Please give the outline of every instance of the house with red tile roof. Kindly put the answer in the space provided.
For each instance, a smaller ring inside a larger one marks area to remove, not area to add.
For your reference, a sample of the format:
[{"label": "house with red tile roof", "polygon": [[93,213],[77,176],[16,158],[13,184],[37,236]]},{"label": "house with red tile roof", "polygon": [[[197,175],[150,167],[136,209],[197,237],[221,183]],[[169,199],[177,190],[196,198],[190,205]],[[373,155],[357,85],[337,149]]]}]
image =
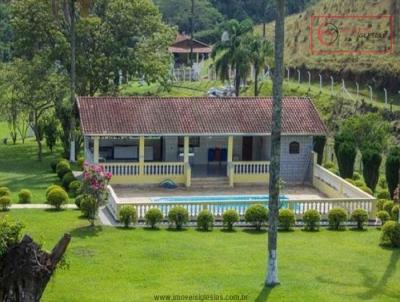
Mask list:
[{"label": "house with red tile roof", "polygon": [[[269,176],[269,168],[272,122],[272,98],[268,97],[213,98],[209,97],[77,97],[85,148],[85,157],[87,161],[103,165],[105,169],[113,174],[112,184],[150,184],[155,185],[167,181],[190,187],[193,180],[206,178],[225,181],[228,185],[267,183]],[[303,97],[284,97],[282,107],[281,177],[288,184],[302,184],[310,181],[314,159],[312,155],[314,137],[326,135],[327,130],[311,100]]]}]

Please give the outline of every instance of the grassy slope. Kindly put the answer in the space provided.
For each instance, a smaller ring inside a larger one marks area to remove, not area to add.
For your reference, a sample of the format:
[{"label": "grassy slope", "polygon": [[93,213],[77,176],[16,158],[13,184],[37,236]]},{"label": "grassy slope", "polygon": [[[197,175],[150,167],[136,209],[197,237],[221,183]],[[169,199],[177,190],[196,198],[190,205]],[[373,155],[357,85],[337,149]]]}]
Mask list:
[{"label": "grassy slope", "polygon": [[10,142],[6,145],[3,144],[2,139],[8,137],[8,131],[7,124],[0,121],[0,186],[5,186],[9,187],[13,194],[12,193],[13,202],[18,202],[18,191],[25,188],[32,191],[33,197],[32,203],[44,203],[44,194],[46,187],[58,180],[53,173],[51,173],[49,163],[53,155],[49,154],[46,147],[44,147],[44,154],[43,161],[39,162],[37,159],[37,145],[33,139],[29,139],[23,144],[19,140],[15,146]]},{"label": "grassy slope", "polygon": [[[310,69],[351,70],[356,72],[367,71],[378,71],[386,70],[398,74],[400,73],[400,64],[398,64],[398,56],[390,55],[364,55],[360,56],[346,55],[327,55],[319,56],[310,54],[310,45],[309,34],[310,19],[312,15],[388,15],[391,11],[391,0],[366,1],[364,0],[321,0],[306,10],[305,12],[287,17],[286,22],[285,55],[285,63],[290,66],[298,67],[303,65]],[[274,37],[274,24],[270,23],[267,28],[268,37]],[[256,27],[256,31],[262,32],[262,25]]]},{"label": "grassy slope", "polygon": [[218,229],[208,233],[199,232],[192,229],[181,232],[163,230],[153,231],[140,229],[126,230],[103,227],[94,229],[87,228],[87,222],[78,218],[79,213],[75,211],[54,212],[35,210],[15,210],[8,213],[10,217],[20,220],[27,226],[25,231],[44,244],[44,247],[50,249],[65,231],[71,231],[73,238],[67,253],[69,268],[58,271],[46,290],[43,301],[153,301],[153,294],[244,294],[249,295],[248,301],[289,301],[304,302],[315,301],[334,302],[349,301],[394,302],[400,299],[398,288],[400,281],[400,252],[378,247],[380,232],[374,229],[363,232],[348,231],[342,232],[322,231],[318,233],[308,233],[300,231],[279,234],[279,266],[282,285],[271,291],[263,289],[264,270],[266,257],[266,233],[249,233],[239,230],[235,233],[224,233]]}]

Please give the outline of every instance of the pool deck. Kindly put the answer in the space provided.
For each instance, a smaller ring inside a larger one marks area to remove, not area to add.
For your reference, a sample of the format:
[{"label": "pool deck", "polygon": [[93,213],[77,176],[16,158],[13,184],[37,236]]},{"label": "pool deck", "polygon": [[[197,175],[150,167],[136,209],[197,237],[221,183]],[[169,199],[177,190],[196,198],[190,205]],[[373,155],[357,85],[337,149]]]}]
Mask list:
[{"label": "pool deck", "polygon": [[[158,197],[185,196],[202,196],[235,195],[261,195],[268,194],[268,189],[264,186],[237,186],[233,188],[226,187],[216,188],[188,188],[181,187],[174,189],[166,189],[158,187],[121,186],[113,186],[113,188],[120,201],[132,203],[151,203],[151,198]],[[326,196],[311,186],[292,186],[284,189],[281,194],[293,200],[318,200],[326,198]]]}]

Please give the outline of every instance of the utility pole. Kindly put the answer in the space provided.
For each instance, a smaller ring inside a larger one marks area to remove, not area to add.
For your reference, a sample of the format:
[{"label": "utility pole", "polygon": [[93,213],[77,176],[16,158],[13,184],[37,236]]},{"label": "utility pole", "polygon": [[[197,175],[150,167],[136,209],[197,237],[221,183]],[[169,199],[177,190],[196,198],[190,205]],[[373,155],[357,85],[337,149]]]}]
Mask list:
[{"label": "utility pole", "polygon": [[265,40],[266,36],[266,15],[267,5],[267,1],[265,0],[263,0],[263,8],[262,6],[263,12],[263,37]]},{"label": "utility pole", "polygon": [[191,0],[191,10],[190,27],[190,47],[190,62],[192,69],[193,67],[193,48],[194,30],[194,0]]}]

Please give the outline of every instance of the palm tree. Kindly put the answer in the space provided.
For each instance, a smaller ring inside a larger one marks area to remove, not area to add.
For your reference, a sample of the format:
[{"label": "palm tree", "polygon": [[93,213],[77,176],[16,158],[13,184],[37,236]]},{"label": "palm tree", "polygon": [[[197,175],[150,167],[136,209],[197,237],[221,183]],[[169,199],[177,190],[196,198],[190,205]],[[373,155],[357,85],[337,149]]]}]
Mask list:
[{"label": "palm tree", "polygon": [[70,129],[70,161],[74,163],[76,159],[75,150],[75,131],[76,125],[75,114],[76,98],[75,100],[76,86],[76,31],[75,27],[77,14],[76,13],[76,8],[75,4],[77,3],[80,8],[80,13],[84,16],[88,15],[90,7],[91,0],[52,0],[52,5],[53,13],[56,18],[60,17],[59,16],[60,9],[62,10],[66,24],[69,26],[69,31],[71,47],[71,55],[70,78],[70,100],[71,106]]},{"label": "palm tree", "polygon": [[256,35],[257,36],[249,36],[248,42],[244,43],[247,44],[249,49],[249,57],[250,61],[253,66],[254,70],[254,95],[257,96],[259,95],[259,88],[258,86],[259,82],[258,80],[260,72],[262,71],[267,63],[269,57],[271,57],[273,53],[273,49],[271,43],[267,40],[261,37]]},{"label": "palm tree", "polygon": [[250,69],[250,65],[248,48],[244,45],[243,40],[245,40],[245,36],[252,31],[252,21],[246,20],[240,22],[236,20],[231,20],[226,23],[226,29],[220,42],[216,43],[213,49],[212,57],[215,61],[215,65],[217,73],[222,81],[229,80],[229,69],[231,68],[235,70],[235,78],[234,83],[236,96],[239,96],[240,92],[240,84],[242,79],[246,79]]},{"label": "palm tree", "polygon": [[269,216],[268,239],[268,254],[269,256],[267,268],[267,276],[265,281],[265,285],[271,287],[279,284],[277,262],[277,238],[278,218],[279,206],[280,184],[280,162],[281,140],[282,96],[283,72],[284,40],[284,28],[285,0],[276,0],[276,9],[275,40],[275,62],[273,88],[273,103],[271,145],[271,160],[270,173],[269,194],[270,198],[269,203]]}]

